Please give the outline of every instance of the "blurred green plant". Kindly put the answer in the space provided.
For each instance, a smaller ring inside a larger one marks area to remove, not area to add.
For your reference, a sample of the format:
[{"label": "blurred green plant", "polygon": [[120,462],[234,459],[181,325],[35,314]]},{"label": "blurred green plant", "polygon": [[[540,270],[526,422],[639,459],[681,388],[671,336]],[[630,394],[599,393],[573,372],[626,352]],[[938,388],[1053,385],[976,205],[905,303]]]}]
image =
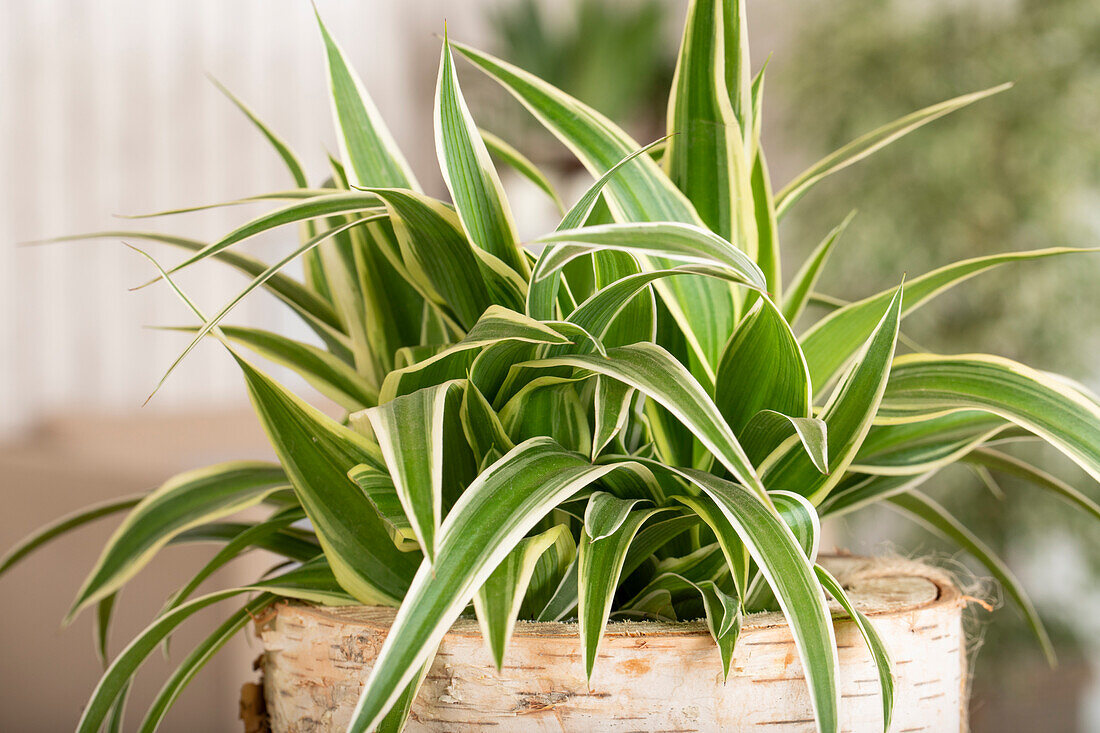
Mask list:
[{"label": "blurred green plant", "polygon": [[[793,211],[787,221],[786,242],[808,247],[857,206],[859,211],[843,245],[851,257],[835,257],[828,269],[838,293],[861,293],[865,283],[901,269],[920,271],[960,257],[1058,244],[1087,245],[1100,239],[1100,15],[1094,0],[1024,0],[1008,3],[981,2],[869,3],[862,0],[836,0],[825,7],[805,2],[803,21],[791,43],[786,69],[795,70],[781,83],[782,135],[811,157],[858,133],[869,119],[887,120],[922,103],[997,80],[1015,80],[1014,89],[968,114],[950,118],[933,131],[922,131],[811,194],[811,204]],[[1051,262],[946,294],[939,304],[907,322],[907,335],[950,352],[990,350],[1053,369],[1097,378],[1099,302],[1087,297],[1100,273],[1096,262]],[[1055,504],[989,500],[981,478],[956,470],[943,501],[1003,555],[1022,560],[1036,557],[1054,542],[1071,544],[1092,574],[1092,588],[1100,584],[1100,538]],[[1030,651],[1024,620],[1011,614],[989,629],[977,674]],[[1073,655],[1089,628],[1078,619],[1060,614],[1061,599],[1040,600],[1056,617],[1052,630],[1057,644]],[[1010,476],[998,476],[998,484],[1011,499],[1025,490]],[[1051,457],[1035,454],[1034,462],[1052,466]]]}]

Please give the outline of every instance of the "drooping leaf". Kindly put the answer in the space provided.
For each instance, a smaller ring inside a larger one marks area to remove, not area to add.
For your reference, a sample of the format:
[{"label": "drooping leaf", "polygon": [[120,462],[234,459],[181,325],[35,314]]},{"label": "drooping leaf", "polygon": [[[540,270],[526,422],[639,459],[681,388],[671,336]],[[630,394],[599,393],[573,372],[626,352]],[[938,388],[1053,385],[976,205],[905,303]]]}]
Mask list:
[{"label": "drooping leaf", "polygon": [[[880,316],[894,296],[895,289],[889,289],[854,303],[847,304],[835,310],[807,330],[800,339],[809,367],[815,394],[830,383],[873,330]],[[903,317],[921,306],[940,293],[969,278],[1003,264],[1028,261],[1077,253],[1088,253],[1096,250],[1065,248],[1052,248],[985,256],[961,261],[929,272],[919,277],[906,280],[906,300]]]},{"label": "drooping leaf", "polygon": [[[591,680],[595,662],[629,547],[642,524],[662,509],[652,508],[630,511],[618,520],[618,527],[598,541],[590,537],[587,531],[582,532],[578,553],[578,609],[579,629],[585,662],[586,677]],[[610,529],[612,522],[606,520],[598,529],[602,532]],[[612,509],[623,505],[614,504]]]},{"label": "drooping leaf", "polygon": [[71,619],[84,608],[113,593],[150,561],[155,554],[175,536],[189,528],[233,514],[258,503],[273,492],[287,487],[288,479],[283,470],[273,464],[258,462],[231,462],[186,472],[171,479],[141,500],[114,533],[78,592],[67,619]]},{"label": "drooping leaf", "polygon": [[893,663],[883,640],[869,619],[852,604],[839,581],[820,565],[816,565],[814,569],[820,582],[830,596],[840,604],[859,630],[877,667],[883,706],[884,733],[890,729],[893,707],[896,700]]},{"label": "drooping leaf", "polygon": [[445,519],[440,531],[436,559],[434,564],[423,563],[404,599],[353,714],[349,730],[355,732],[372,730],[472,597],[506,555],[558,503],[618,467],[591,465],[579,455],[565,451],[548,439],[538,438],[523,442],[480,474],[464,493]]},{"label": "drooping leaf", "polygon": [[521,540],[496,568],[474,596],[474,603],[482,633],[492,655],[498,671],[502,668],[507,646],[511,638],[516,619],[540,559],[547,553],[554,553],[554,563],[568,556],[568,563],[576,552],[574,540],[566,525],[559,524],[543,533]]},{"label": "drooping leaf", "polygon": [[419,560],[415,553],[402,553],[391,542],[382,519],[361,490],[347,475],[350,470],[361,463],[382,467],[381,452],[357,433],[341,425],[298,398],[244,360],[235,357],[243,372],[254,407],[288,477],[317,534],[333,572],[343,588],[363,603],[396,605],[404,595]]},{"label": "drooping leaf", "polygon": [[901,423],[964,410],[981,410],[1010,421],[1041,437],[1070,458],[1094,478],[1100,481],[1100,406],[1063,382],[1011,360],[987,355],[940,356],[928,354],[907,354],[896,359],[879,414],[879,421]]},{"label": "drooping leaf", "polygon": [[73,512],[41,527],[22,539],[0,556],[0,575],[4,574],[30,554],[53,540],[100,518],[133,508],[145,497],[146,493],[139,493],[98,503]]},{"label": "drooping leaf", "polygon": [[857,355],[853,364],[818,416],[826,424],[829,443],[829,472],[823,475],[802,448],[798,437],[792,436],[768,457],[761,468],[762,479],[770,488],[792,491],[809,497],[816,506],[842,477],[844,471],[851,462],[879,409],[891,370],[902,310],[903,288],[898,288],[876,328]]},{"label": "drooping leaf", "polygon": [[1048,634],[1032,602],[1011,570],[987,545],[962,524],[942,506],[919,491],[912,490],[893,495],[887,501],[901,509],[903,513],[932,531],[947,538],[978,560],[996,579],[1020,609],[1027,623],[1035,634],[1050,665],[1056,664],[1056,656]]},{"label": "drooping leaf", "polygon": [[[429,561],[434,560],[438,527],[443,519],[445,429],[452,433],[459,423],[458,408],[462,398],[462,383],[457,381],[448,381],[434,387],[424,388],[369,409],[366,413],[391,476],[398,496],[420,544]],[[449,413],[452,424],[448,426],[446,420]]]}]

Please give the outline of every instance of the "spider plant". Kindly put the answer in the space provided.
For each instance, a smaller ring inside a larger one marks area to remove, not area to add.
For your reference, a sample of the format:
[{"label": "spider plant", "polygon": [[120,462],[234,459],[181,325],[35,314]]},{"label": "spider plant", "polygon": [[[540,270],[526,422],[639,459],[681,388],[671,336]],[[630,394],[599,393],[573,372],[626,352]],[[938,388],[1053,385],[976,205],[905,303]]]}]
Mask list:
[{"label": "spider plant", "polygon": [[[726,675],[745,613],[782,610],[796,641],[820,731],[839,728],[838,661],[827,596],[853,616],[879,668],[885,726],[893,703],[890,651],[817,559],[821,520],[881,503],[948,537],[990,569],[1050,649],[1042,624],[1008,567],[918,487],[958,460],[1023,477],[1100,519],[1100,507],[1075,488],[1002,450],[1007,440],[1042,439],[1100,479],[1100,400],[1077,383],[996,356],[898,353],[903,318],[955,284],[1002,265],[1087,251],[1061,248],[1008,253],[955,262],[851,303],[816,298],[818,279],[847,222],[840,223],[788,280],[782,277],[778,222],[809,188],[908,132],[1005,88],[1001,86],[936,104],[858,138],[775,191],[759,141],[764,72],[751,78],[742,1],[695,0],[690,6],[668,105],[668,137],[643,147],[597,111],[504,61],[444,37],[435,100],[435,147],[452,204],[426,197],[338,45],[322,26],[340,154],[328,182],[312,189],[290,148],[238,102],[286,163],[297,188],[256,197],[284,203],[211,243],[150,232],[103,232],[85,236],[160,241],[191,253],[155,279],[174,290],[199,319],[181,359],[205,337],[217,338],[236,362],[279,463],[226,463],[177,476],[152,493],[90,508],[40,531],[9,552],[1,570],[63,532],[110,513],[129,512],[78,592],[69,616],[95,606],[101,655],[117,592],[167,544],[213,540],[223,547],[110,662],[78,725],[85,732],[119,721],[129,683],[147,656],[194,612],[226,598],[256,593],[182,660],[145,717],[140,730],[152,730],[203,663],[258,611],[283,597],[323,604],[382,604],[399,609],[354,713],[351,731],[399,729],[442,636],[461,613],[476,613],[493,658],[501,665],[515,620],[576,620],[586,671],[591,678],[605,626],[613,618],[706,619]],[[458,84],[456,56],[503,86],[576,156],[596,180],[555,229],[527,245],[521,244],[495,165],[513,165],[552,193],[550,183],[517,150],[479,132]],[[251,282],[216,315],[203,315],[174,283],[173,274],[212,258],[248,274]],[[246,294],[262,286],[276,295],[315,332],[316,344],[222,322]],[[194,597],[197,584],[227,561],[258,547],[287,560],[250,585]],[[340,422],[291,393],[244,356],[245,349],[294,370],[347,411]],[[235,251],[234,244],[290,224],[300,228],[301,244],[271,265]],[[228,521],[232,514],[260,506],[268,511],[260,521]],[[795,330],[815,297],[828,313]],[[294,259],[303,261],[304,280],[283,272]]]}]

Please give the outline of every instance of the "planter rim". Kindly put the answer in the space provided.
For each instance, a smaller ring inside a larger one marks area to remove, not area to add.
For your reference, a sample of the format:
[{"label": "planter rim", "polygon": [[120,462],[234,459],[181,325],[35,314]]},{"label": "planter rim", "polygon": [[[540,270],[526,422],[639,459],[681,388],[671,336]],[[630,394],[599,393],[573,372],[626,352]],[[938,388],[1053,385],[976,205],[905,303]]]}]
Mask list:
[{"label": "planter rim", "polygon": [[[915,560],[858,556],[846,554],[821,554],[817,560],[838,578],[859,611],[871,617],[923,610],[938,606],[962,606],[966,601],[950,574],[941,568]],[[279,607],[293,606],[296,612],[353,627],[374,631],[388,631],[396,613],[396,608],[380,606],[323,606],[300,601],[281,601],[255,618],[257,632],[277,614]],[[608,622],[604,637],[663,636],[710,636],[704,620],[679,621],[628,620]],[[517,620],[512,637],[576,637],[577,621],[543,622]],[[741,632],[788,626],[784,617],[780,612],[762,612],[745,615]],[[451,627],[448,636],[481,637],[481,629],[475,617],[461,617]],[[847,615],[835,601],[828,599],[833,617],[842,618]]]}]

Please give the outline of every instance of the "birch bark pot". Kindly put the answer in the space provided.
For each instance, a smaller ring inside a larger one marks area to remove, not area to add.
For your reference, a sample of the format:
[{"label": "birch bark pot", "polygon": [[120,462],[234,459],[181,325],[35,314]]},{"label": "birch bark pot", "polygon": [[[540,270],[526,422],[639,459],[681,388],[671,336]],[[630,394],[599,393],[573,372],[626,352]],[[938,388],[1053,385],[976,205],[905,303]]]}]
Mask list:
[{"label": "birch bark pot", "polygon": [[[575,623],[518,623],[501,672],[496,671],[474,619],[459,619],[445,637],[414,705],[406,731],[745,731],[779,733],[815,730],[809,696],[792,635],[780,614],[766,613],[746,617],[728,680],[723,684],[719,653],[703,623],[619,622],[609,624],[591,683],[586,680]],[[820,558],[845,586],[851,598],[882,635],[894,662],[897,693],[891,730],[901,733],[966,730],[966,646],[962,623],[963,596],[943,571],[916,562],[848,557]],[[282,733],[344,730],[394,615],[394,609],[370,607],[321,608],[298,604],[279,604],[256,622],[263,649],[264,696],[271,731]],[[832,607],[839,651],[843,731],[882,731],[882,706],[876,668],[855,625],[835,603]]]}]

